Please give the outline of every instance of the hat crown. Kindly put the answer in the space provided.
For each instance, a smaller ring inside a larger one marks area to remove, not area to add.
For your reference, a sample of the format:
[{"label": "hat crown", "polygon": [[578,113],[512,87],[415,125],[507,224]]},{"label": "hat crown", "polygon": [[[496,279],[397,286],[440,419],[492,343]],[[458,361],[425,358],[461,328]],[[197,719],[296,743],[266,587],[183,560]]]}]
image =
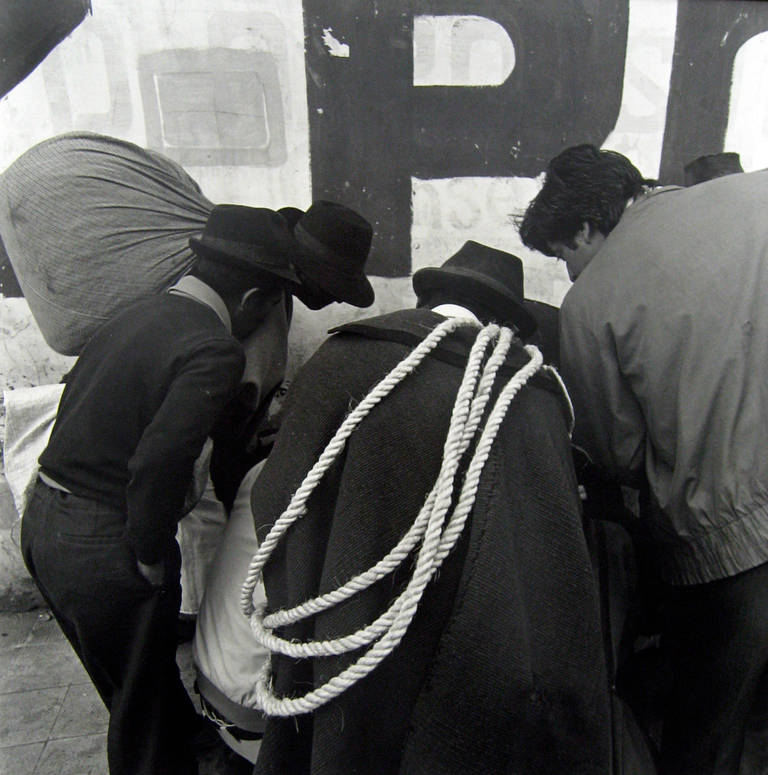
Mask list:
[{"label": "hat crown", "polygon": [[274,210],[233,204],[220,204],[212,208],[200,238],[190,238],[190,245],[193,251],[210,259],[257,275],[262,279],[277,278],[293,283],[298,282],[289,260],[301,250],[284,218]]},{"label": "hat crown", "polygon": [[312,204],[296,224],[295,233],[298,240],[312,251],[318,252],[323,260],[347,267],[350,273],[361,270],[367,259],[372,240],[373,231],[369,222],[356,212],[341,204],[323,200],[318,200]]},{"label": "hat crown", "polygon": [[374,291],[365,274],[364,269],[372,242],[373,232],[371,224],[357,212],[339,203],[322,200],[314,202],[295,224],[293,231],[295,238],[304,250],[295,256],[294,264],[299,274],[311,280],[335,298],[362,307],[369,306],[374,300]]},{"label": "hat crown", "polygon": [[279,247],[287,247],[290,242],[290,232],[284,219],[272,209],[250,207],[242,205],[223,204],[214,206],[209,216],[201,236],[200,241],[204,244],[213,240],[222,240],[247,246],[271,248],[277,243]]},{"label": "hat crown", "polygon": [[518,256],[469,240],[440,267],[426,267],[419,270],[412,277],[413,288],[420,301],[451,300],[468,307],[485,322],[489,319],[503,324],[516,326],[522,336],[527,336],[537,328],[535,321],[524,307],[523,263]]},{"label": "hat crown", "polygon": [[461,247],[459,251],[444,262],[442,269],[458,270],[462,273],[472,274],[479,280],[487,279],[504,287],[506,291],[520,302],[524,297],[524,277],[522,260],[512,254],[469,240]]}]

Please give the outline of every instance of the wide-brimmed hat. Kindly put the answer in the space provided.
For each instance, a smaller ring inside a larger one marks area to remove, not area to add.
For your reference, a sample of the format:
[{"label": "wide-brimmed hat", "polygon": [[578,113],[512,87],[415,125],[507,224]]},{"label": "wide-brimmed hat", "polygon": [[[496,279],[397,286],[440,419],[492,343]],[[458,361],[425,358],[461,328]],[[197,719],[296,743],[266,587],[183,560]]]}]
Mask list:
[{"label": "wide-brimmed hat", "polygon": [[687,163],[684,167],[685,185],[690,186],[715,178],[744,172],[738,152],[720,152],[700,156]]},{"label": "wide-brimmed hat", "polygon": [[523,264],[517,256],[473,241],[468,241],[440,267],[429,267],[418,270],[411,279],[415,293],[421,299],[436,295],[447,300],[453,299],[466,305],[473,302],[493,314],[496,322],[515,325],[521,336],[529,336],[536,328],[536,321],[523,306],[524,298]]},{"label": "wide-brimmed hat", "polygon": [[253,275],[256,280],[273,282],[280,281],[291,289],[300,283],[291,263],[297,253],[302,253],[303,249],[298,245],[286,220],[274,210],[231,204],[221,204],[213,207],[200,238],[189,238],[189,245],[195,253]]},{"label": "wide-brimmed hat", "polygon": [[359,307],[369,307],[374,299],[374,291],[364,272],[364,268],[370,248],[373,232],[370,223],[355,211],[341,204],[323,200],[315,201],[304,213],[297,208],[282,208],[281,212],[289,223],[294,222],[293,235],[303,249],[293,260],[298,273],[314,283],[337,299]]}]

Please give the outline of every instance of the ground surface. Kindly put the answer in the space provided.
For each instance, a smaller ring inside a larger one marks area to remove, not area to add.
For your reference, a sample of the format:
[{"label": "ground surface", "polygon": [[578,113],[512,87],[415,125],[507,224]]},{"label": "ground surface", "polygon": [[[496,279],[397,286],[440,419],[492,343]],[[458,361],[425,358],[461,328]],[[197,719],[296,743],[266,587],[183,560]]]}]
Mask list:
[{"label": "ground surface", "polygon": [[[43,609],[25,613],[0,613],[0,775],[107,775],[106,748],[107,713],[83,668],[49,612]],[[201,766],[200,775],[246,775],[251,769],[247,762],[234,756],[223,744],[221,749],[212,752]],[[190,688],[193,680],[191,647],[188,642],[179,648],[178,659],[186,685]]]}]

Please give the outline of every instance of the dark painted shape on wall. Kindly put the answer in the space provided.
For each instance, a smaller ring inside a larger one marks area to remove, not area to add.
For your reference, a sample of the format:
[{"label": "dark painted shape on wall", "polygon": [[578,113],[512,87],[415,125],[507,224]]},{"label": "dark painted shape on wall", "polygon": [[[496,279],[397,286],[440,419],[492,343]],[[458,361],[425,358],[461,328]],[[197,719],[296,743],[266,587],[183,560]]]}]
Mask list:
[{"label": "dark painted shape on wall", "polygon": [[[665,132],[659,179],[664,183],[684,185],[684,165],[699,155],[723,152],[728,121],[734,60],[739,49],[747,40],[768,29],[768,3],[754,0],[738,2],[727,0],[678,0],[678,6],[675,48],[666,117]],[[728,148],[738,153],[745,149]]]},{"label": "dark painted shape on wall", "polygon": [[0,4],[0,98],[6,94],[35,69],[51,50],[79,25],[91,9],[90,0],[3,0]]},{"label": "dark painted shape on wall", "polygon": [[[386,276],[404,276],[410,273],[411,178],[536,175],[550,157],[569,144],[588,141],[601,145],[614,126],[621,103],[629,0],[401,0],[366,4],[340,0],[303,0],[313,196],[336,199],[360,210],[376,226],[370,272]],[[700,155],[724,151],[734,59],[741,45],[768,28],[768,3],[755,0],[678,0],[677,28],[660,174],[664,182],[684,183],[683,164]],[[419,15],[478,15],[496,21],[506,30],[515,48],[516,66],[504,85],[479,87],[413,86],[413,17]],[[90,8],[88,0],[0,0],[0,96],[28,74],[60,40],[77,26]],[[275,63],[255,59],[250,65],[264,85],[271,142],[245,147],[240,138],[208,147],[195,142],[180,152],[186,164],[280,164],[287,155]],[[21,296],[15,276],[0,246],[0,292],[7,296]],[[328,26],[341,43],[350,43],[350,58],[332,57],[321,38]],[[150,144],[168,153],[157,126],[157,99],[148,111]],[[208,66],[220,65],[215,48],[197,54]]]},{"label": "dark painted shape on wall", "polygon": [[[479,0],[363,4],[326,0],[304,0],[306,57],[313,197],[339,200],[363,213],[376,227],[368,271],[385,277],[410,274],[411,177],[430,178],[469,176],[535,176],[561,147],[583,141],[601,145],[616,123],[621,102],[628,18],[628,0],[538,0],[534,2]],[[494,21],[506,30],[515,48],[516,64],[507,81],[499,86],[462,87],[413,86],[413,18],[417,15],[477,15]],[[332,57],[321,39],[327,27],[341,43],[350,43],[350,57]]]}]

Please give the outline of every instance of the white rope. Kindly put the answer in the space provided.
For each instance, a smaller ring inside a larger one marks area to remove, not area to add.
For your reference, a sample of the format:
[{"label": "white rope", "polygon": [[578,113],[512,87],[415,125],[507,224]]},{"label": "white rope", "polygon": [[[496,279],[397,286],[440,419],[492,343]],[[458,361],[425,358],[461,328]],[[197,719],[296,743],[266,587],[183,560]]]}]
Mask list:
[{"label": "white rope", "polygon": [[[308,617],[339,603],[366,588],[396,569],[420,541],[424,534],[430,513],[434,506],[436,485],[429,494],[426,503],[411,527],[396,546],[375,565],[337,589],[289,610],[278,611],[264,618],[263,625],[268,629],[292,623]],[[471,402],[472,418],[466,425],[468,432],[464,434],[458,454],[462,455],[470,443],[487,402],[495,373],[503,361],[512,339],[512,333],[507,329],[502,329],[501,339],[484,371],[483,378],[488,384],[479,386],[480,395]],[[479,334],[469,360],[470,366],[467,372],[470,376],[474,373],[485,350],[485,344],[494,333],[493,328]],[[301,654],[291,642],[289,653],[295,656],[314,656],[318,654]],[[377,624],[381,619],[369,626],[374,634],[379,632]]]},{"label": "white rope", "polygon": [[550,374],[555,380],[559,386],[567,407],[569,414],[568,430],[569,438],[572,437],[575,424],[575,414],[572,402],[564,382],[556,368],[550,365],[544,364],[541,369]]},{"label": "white rope", "polygon": [[449,318],[434,329],[415,349],[378,383],[345,419],[295,493],[287,508],[275,523],[252,559],[241,592],[241,610],[248,617],[253,611],[252,593],[259,579],[260,571],[279,540],[292,523],[305,514],[307,499],[333,461],[342,451],[347,439],[357,425],[377,403],[381,400],[435,348],[443,338],[461,325],[466,325],[468,321],[457,318]]},{"label": "white rope", "polygon": [[[259,642],[273,651],[296,657],[325,656],[344,653],[368,644],[390,627],[400,605],[397,598],[378,619],[353,635],[329,641],[304,643],[289,641],[276,637],[270,632],[271,628],[298,621],[320,612],[366,588],[397,568],[423,538],[430,518],[436,507],[436,496],[440,480],[438,476],[438,481],[430,493],[424,506],[410,529],[393,550],[374,566],[337,589],[294,608],[277,612],[262,619],[258,616],[252,618],[252,628]],[[443,459],[455,459],[457,465],[473,438],[492,388],[494,375],[504,360],[512,339],[511,331],[502,328],[500,340],[484,370],[478,394],[469,404],[470,421],[458,424],[472,430],[463,434],[454,453],[451,449],[454,441],[449,433]],[[497,332],[498,328],[490,328],[478,335],[470,357],[453,415],[455,421],[466,409],[466,404],[489,338]],[[450,474],[451,483],[456,475]],[[445,506],[446,512],[451,498]]]},{"label": "white rope", "polygon": [[[373,670],[399,644],[413,618],[425,588],[457,542],[473,506],[482,470],[509,405],[519,390],[542,366],[541,354],[534,346],[525,346],[531,360],[505,384],[483,428],[469,464],[453,511],[446,524],[446,517],[454,498],[454,486],[461,459],[475,438],[490,397],[498,370],[506,357],[512,338],[512,332],[492,324],[479,331],[471,351],[452,413],[437,479],[414,523],[395,547],[371,568],[332,591],[294,607],[265,616],[265,603],[255,608],[252,595],[263,568],[283,533],[305,513],[309,496],[343,448],[347,438],[368,412],[419,364],[444,336],[467,322],[453,317],[436,328],[417,348],[385,377],[343,422],[252,559],[241,595],[241,608],[250,621],[256,639],[273,652],[296,657],[314,657],[338,655],[373,644],[361,657],[317,689],[297,698],[279,698],[271,689],[270,660],[266,661],[257,678],[255,695],[260,708],[269,715],[291,716],[312,711],[337,696]],[[302,642],[288,641],[273,634],[272,629],[307,618],[327,609],[366,588],[398,568],[420,543],[413,573],[404,590],[374,622],[352,634],[331,640]],[[495,339],[494,351],[482,366],[489,343]]]}]

